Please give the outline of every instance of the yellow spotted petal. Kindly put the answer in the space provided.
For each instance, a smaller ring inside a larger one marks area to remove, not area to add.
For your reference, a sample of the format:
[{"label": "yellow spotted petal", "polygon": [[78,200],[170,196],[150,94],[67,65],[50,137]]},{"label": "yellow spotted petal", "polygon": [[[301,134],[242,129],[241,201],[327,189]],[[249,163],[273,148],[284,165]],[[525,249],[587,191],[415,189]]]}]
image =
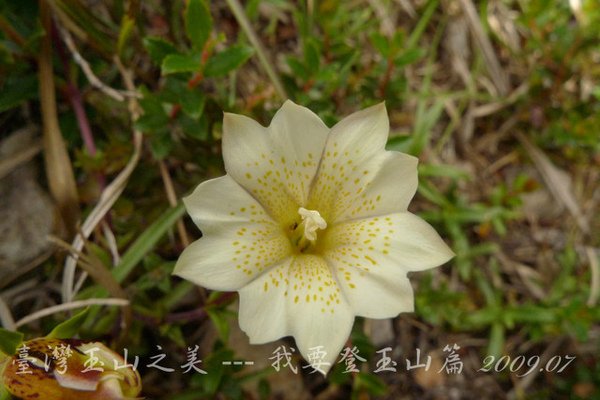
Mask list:
[{"label": "yellow spotted petal", "polygon": [[300,352],[306,360],[310,361],[313,352],[325,352],[315,362],[317,372],[326,373],[334,363],[349,335],[354,319],[354,315],[343,295],[337,281],[323,258],[315,255],[297,255],[288,259],[253,281],[240,290],[240,308],[239,312],[240,326],[249,336],[251,343],[259,344],[269,342],[288,335],[293,336]]},{"label": "yellow spotted petal", "polygon": [[370,218],[338,224],[327,233],[323,256],[335,271],[344,295],[357,315],[372,318],[384,318],[393,317],[400,313],[413,311],[413,291],[406,274],[410,271],[415,271],[435,267],[449,260],[454,254],[429,224],[411,213],[406,212]]},{"label": "yellow spotted petal", "polygon": [[294,257],[289,257],[239,290],[239,321],[240,327],[248,336],[251,344],[261,344],[273,341],[290,334],[286,321],[287,309],[284,299],[288,290],[288,271]]},{"label": "yellow spotted petal", "polygon": [[[395,152],[385,152],[382,163],[376,166],[371,163],[363,163],[365,169],[359,168],[358,173],[340,178],[338,194],[331,221],[345,221],[388,214],[396,212],[406,211],[410,201],[416,192],[418,184],[417,165],[419,159],[406,154]],[[370,173],[371,166],[375,169],[375,173]]]},{"label": "yellow spotted petal", "polygon": [[211,289],[232,291],[238,289],[289,255],[291,250],[289,241],[278,224],[273,221],[260,204],[229,176],[225,176],[202,183],[184,202],[193,220],[202,230],[204,237],[188,246],[181,255],[176,264],[174,274]]},{"label": "yellow spotted petal", "polygon": [[327,257],[337,256],[342,266],[361,268],[368,272],[387,274],[395,274],[428,269],[441,265],[454,256],[452,251],[429,224],[419,217],[409,212],[403,212],[378,217],[368,218],[337,224],[328,231],[325,239],[323,255]]},{"label": "yellow spotted petal", "polygon": [[329,131],[325,124],[310,110],[287,101],[276,114],[270,126],[266,128],[249,118],[233,114],[225,114],[223,130],[223,154],[226,171],[255,198],[260,202],[277,221],[286,224],[293,220],[298,206],[305,203],[309,193],[310,185],[317,170],[319,162]]},{"label": "yellow spotted petal", "polygon": [[289,269],[288,278],[289,282],[285,300],[287,307],[286,317],[289,331],[294,337],[300,352],[307,361],[311,362],[311,355],[321,345],[326,354],[321,360],[328,364],[323,364],[320,368],[325,374],[334,363],[349,336],[353,323],[354,315],[341,290],[330,268],[322,257],[314,255],[299,255],[294,260]]},{"label": "yellow spotted petal", "polygon": [[388,156],[384,149],[389,129],[389,122],[384,104],[377,105],[355,113],[344,119],[334,126],[327,141],[321,162],[309,199],[307,208],[316,209],[330,222],[336,222],[353,201],[362,194],[368,184],[375,179],[381,169],[387,161]]}]

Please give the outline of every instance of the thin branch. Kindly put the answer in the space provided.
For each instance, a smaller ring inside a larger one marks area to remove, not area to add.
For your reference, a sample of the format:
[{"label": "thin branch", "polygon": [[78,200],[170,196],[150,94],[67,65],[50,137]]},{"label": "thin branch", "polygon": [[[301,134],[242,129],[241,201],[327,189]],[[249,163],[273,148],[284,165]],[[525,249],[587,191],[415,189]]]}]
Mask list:
[{"label": "thin branch", "polygon": [[[169,203],[171,207],[176,207],[178,203],[172,180],[168,170],[163,160],[159,160],[159,167],[165,190]],[[191,243],[188,236],[182,219],[177,220],[177,227],[181,242],[186,247]]]},{"label": "thin branch", "polygon": [[507,76],[496,56],[495,52],[491,43],[483,28],[476,8],[471,0],[460,0],[460,3],[470,24],[471,30],[483,54],[490,77],[501,96],[504,96],[508,94],[510,90],[510,84]]},{"label": "thin branch", "polygon": [[75,63],[79,65],[84,74],[92,86],[99,90],[108,96],[120,102],[124,101],[126,97],[134,97],[138,98],[141,96],[135,91],[119,91],[105,84],[95,75],[88,62],[80,54],[69,31],[59,26],[58,28],[61,36],[72,56]]},{"label": "thin branch", "polygon": [[[133,132],[133,137],[134,151],[128,163],[115,179],[104,189],[97,204],[81,226],[81,235],[77,235],[71,246],[79,252],[83,249],[84,242],[89,236],[111,208],[123,191],[131,174],[137,165],[141,155],[142,141],[142,133],[134,127]],[[76,255],[67,258],[64,269],[62,287],[62,293],[63,301],[71,301],[74,295],[82,285],[87,274],[84,273],[75,287],[75,274],[77,259]],[[130,91],[135,91],[135,87],[130,72],[124,67],[119,59],[115,57],[115,62],[121,73],[122,78],[126,87]],[[129,100],[129,111],[131,116],[132,124],[140,116],[140,108],[136,99],[132,97]]]},{"label": "thin branch", "polygon": [[15,324],[15,328],[19,328],[19,327],[34,321],[56,313],[89,306],[97,305],[120,306],[129,306],[129,301],[124,299],[110,298],[106,299],[102,298],[91,298],[93,299],[80,300],[49,307],[35,312],[19,320]]},{"label": "thin branch", "polygon": [[110,253],[111,253],[113,265],[114,266],[118,265],[121,259],[118,248],[117,242],[114,234],[109,225],[106,221],[102,221],[102,231],[107,242]]}]

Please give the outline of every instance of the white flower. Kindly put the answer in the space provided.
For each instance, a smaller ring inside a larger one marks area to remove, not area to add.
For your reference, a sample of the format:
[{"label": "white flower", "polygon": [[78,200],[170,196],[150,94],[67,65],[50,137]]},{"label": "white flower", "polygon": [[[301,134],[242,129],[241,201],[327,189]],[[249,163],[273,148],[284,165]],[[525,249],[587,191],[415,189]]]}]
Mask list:
[{"label": "white flower", "polygon": [[177,262],[174,273],[199,285],[215,290],[238,291],[240,297],[239,320],[242,329],[254,344],[270,342],[285,336],[293,336],[302,355],[306,358],[312,348],[320,346],[327,352],[324,362],[333,363],[349,336],[355,316],[374,318],[389,318],[414,309],[412,288],[406,273],[435,267],[451,259],[453,253],[429,224],[406,210],[417,188],[417,158],[405,154],[384,150],[390,128],[385,106],[380,104],[352,114],[330,129],[310,110],[287,101],[275,115],[267,129],[248,117],[225,113],[223,129],[223,155],[227,175],[204,182],[184,201],[188,212],[204,236],[186,248]]}]

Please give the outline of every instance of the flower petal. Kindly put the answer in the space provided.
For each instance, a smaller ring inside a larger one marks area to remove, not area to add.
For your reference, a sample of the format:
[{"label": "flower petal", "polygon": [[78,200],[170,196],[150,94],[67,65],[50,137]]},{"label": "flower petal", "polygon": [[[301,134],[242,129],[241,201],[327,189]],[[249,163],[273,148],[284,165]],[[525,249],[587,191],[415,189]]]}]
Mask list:
[{"label": "flower petal", "polygon": [[386,265],[381,268],[367,272],[364,268],[347,266],[345,262],[340,260],[339,254],[331,253],[326,258],[329,264],[333,266],[344,297],[350,305],[355,315],[370,318],[392,318],[403,312],[414,312],[414,303],[413,290],[409,280],[404,273],[391,265]]},{"label": "flower petal", "polygon": [[226,170],[232,177],[252,194],[269,212],[279,222],[285,223],[295,220],[298,207],[306,202],[311,182],[317,170],[320,157],[326,142],[329,130],[317,116],[309,110],[287,101],[276,114],[271,125],[267,129],[248,117],[232,114],[225,114],[223,129],[223,154]]},{"label": "flower petal", "polygon": [[362,173],[363,177],[357,176],[343,181],[339,190],[340,195],[336,202],[336,206],[331,218],[332,222],[361,218],[371,217],[406,211],[410,201],[416,192],[418,184],[417,158],[403,153],[395,152],[385,152],[383,162],[379,167],[378,171],[373,174],[365,174],[364,171],[369,171],[367,166]]},{"label": "flower petal", "polygon": [[394,317],[399,313],[413,311],[414,305],[412,288],[406,274],[410,271],[415,271],[435,267],[449,260],[454,254],[429,224],[413,214],[405,212],[380,217],[368,218],[335,225],[326,233],[323,256],[333,268],[344,295],[356,315],[373,318],[383,318]]},{"label": "flower petal", "polygon": [[368,218],[337,224],[328,231],[325,237],[324,249],[327,257],[337,257],[336,261],[348,267],[354,267],[386,277],[404,272],[424,270],[438,266],[449,260],[454,254],[431,226],[419,217],[409,212],[402,212],[379,217]]},{"label": "flower petal", "polygon": [[373,181],[388,158],[384,148],[389,130],[389,122],[384,104],[377,105],[355,113],[344,119],[333,127],[329,136],[310,196],[307,208],[318,210],[328,222],[336,222],[340,213],[338,203],[342,201],[347,205],[341,209],[346,209],[355,197],[361,194],[368,183]]},{"label": "flower petal", "polygon": [[219,178],[203,182],[191,195],[184,199],[187,208],[194,221],[203,232],[204,236],[186,248],[176,263],[174,274],[211,289],[220,290],[237,290],[261,273],[288,256],[291,252],[290,243],[279,225],[274,222],[256,200],[251,196],[229,176]]},{"label": "flower petal", "polygon": [[248,335],[251,344],[261,344],[276,340],[290,334],[287,326],[285,297],[288,289],[288,270],[294,258],[290,257],[257,278],[239,290],[239,320],[240,328]]},{"label": "flower petal", "polygon": [[309,193],[310,185],[317,171],[320,158],[325,146],[330,130],[321,120],[318,116],[311,111],[288,100],[275,115],[269,128],[271,140],[278,152],[290,191],[299,204],[306,204]]},{"label": "flower petal", "polygon": [[287,295],[287,322],[289,331],[294,337],[300,352],[307,361],[311,362],[311,353],[320,350],[326,353],[320,360],[323,364],[314,363],[313,367],[319,366],[320,371],[325,374],[334,363],[350,334],[354,319],[354,315],[341,293],[339,286],[329,267],[323,258],[315,255],[300,255],[295,257],[290,267],[288,277],[289,281]]}]

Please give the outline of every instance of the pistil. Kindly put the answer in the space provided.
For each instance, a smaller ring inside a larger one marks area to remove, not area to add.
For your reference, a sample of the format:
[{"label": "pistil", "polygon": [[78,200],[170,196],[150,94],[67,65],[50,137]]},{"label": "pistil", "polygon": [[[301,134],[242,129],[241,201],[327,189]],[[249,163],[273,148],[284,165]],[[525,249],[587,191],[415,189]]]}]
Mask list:
[{"label": "pistil", "polygon": [[314,210],[310,210],[300,207],[297,211],[301,218],[301,223],[293,225],[292,230],[291,241],[302,254],[304,252],[316,243],[318,230],[323,230],[327,228],[327,222],[323,219],[318,211]]}]

